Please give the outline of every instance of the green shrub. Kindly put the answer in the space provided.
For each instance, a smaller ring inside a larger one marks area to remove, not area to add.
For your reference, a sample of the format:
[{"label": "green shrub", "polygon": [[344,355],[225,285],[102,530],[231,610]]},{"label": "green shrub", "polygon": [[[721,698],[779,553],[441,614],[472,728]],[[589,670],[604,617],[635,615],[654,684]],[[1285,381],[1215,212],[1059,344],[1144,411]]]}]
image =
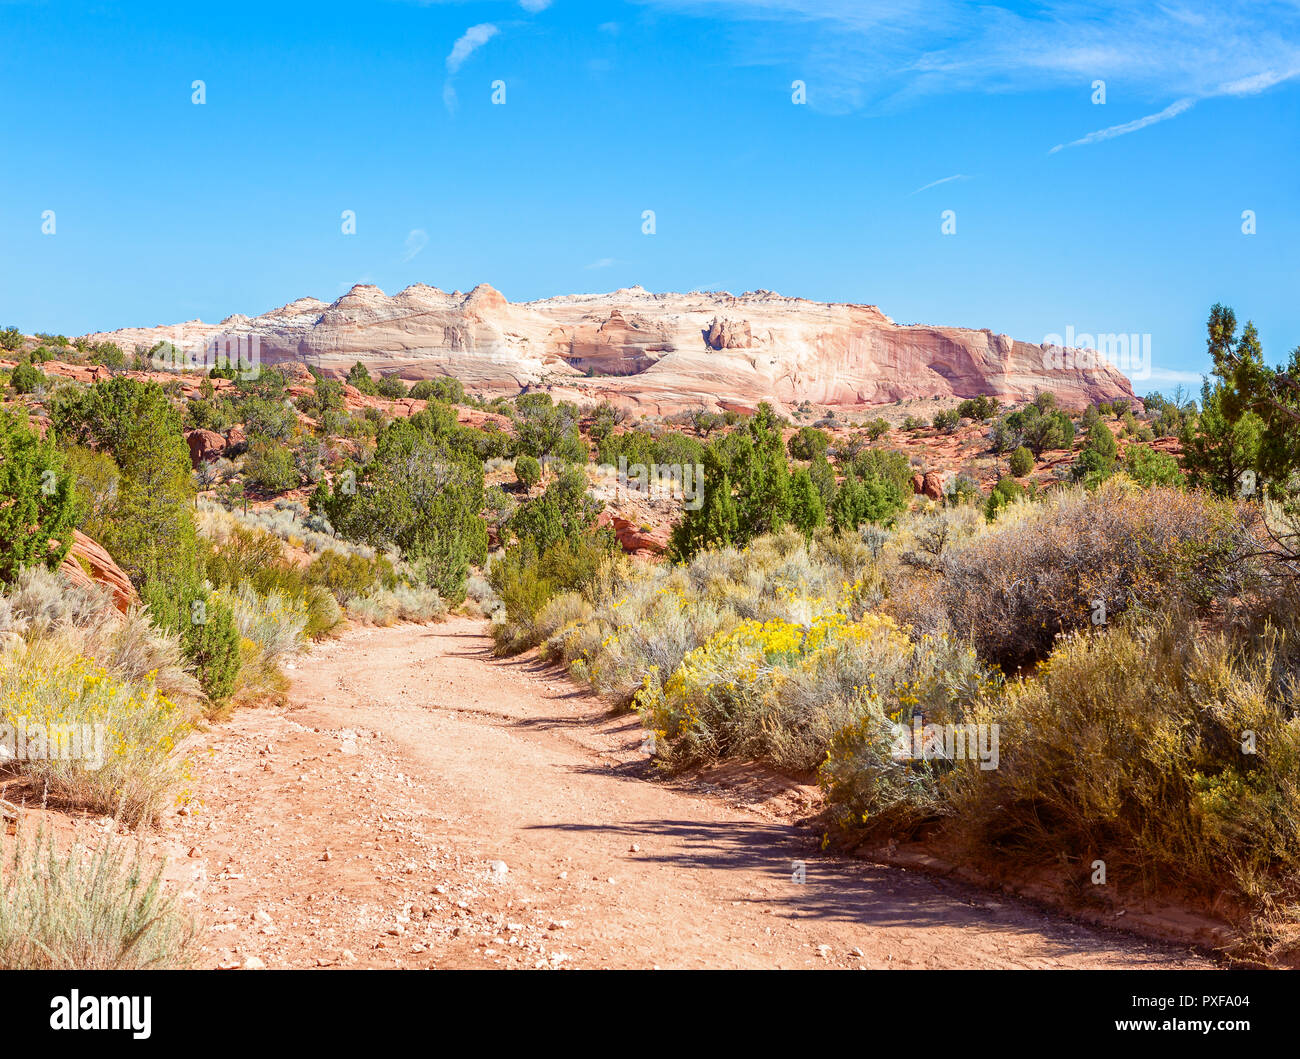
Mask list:
[{"label": "green shrub", "polygon": [[461,404],[466,402],[466,396],[463,387],[459,380],[453,377],[439,377],[441,378],[418,380],[410,391],[409,396],[416,399],[425,400],[438,400],[453,404]]},{"label": "green shrub", "polygon": [[1033,454],[1026,446],[1020,445],[1012,451],[1009,461],[1010,474],[1014,477],[1022,477],[1028,474],[1034,469],[1035,463]]},{"label": "green shrub", "polygon": [[743,428],[711,443],[702,455],[704,486],[700,507],[687,511],[670,538],[670,555],[677,559],[688,558],[710,546],[740,544],[781,528],[789,521],[792,512],[791,475],[782,433],[783,422],[764,401]]},{"label": "green shrub", "polygon": [[936,413],[932,420],[932,424],[936,430],[946,433],[953,433],[959,425],[961,417],[958,411],[953,408]]},{"label": "green shrub", "polygon": [[254,487],[270,492],[280,492],[296,487],[299,483],[299,475],[292,453],[284,444],[257,439],[251,442],[243,468],[244,477]]},{"label": "green shrub", "polygon": [[110,452],[121,473],[115,499],[103,522],[104,537],[100,542],[137,585],[157,581],[164,596],[193,580],[196,563],[196,538],[192,510],[194,492],[189,451],[182,432],[180,415],[160,386],[121,377],[97,384],[50,408],[51,419],[61,443],[74,442]]},{"label": "green shrub", "polygon": [[827,433],[815,427],[804,426],[795,434],[791,436],[787,444],[788,453],[792,459],[810,461],[820,455],[824,457],[829,447],[830,438]]},{"label": "green shrub", "polygon": [[430,588],[435,588],[446,602],[456,606],[464,599],[464,587],[471,564],[481,565],[487,558],[487,529],[482,514],[484,497],[482,464],[473,453],[456,448],[451,441],[430,431],[437,428],[421,413],[410,420],[391,420],[380,431],[374,456],[358,474],[350,466],[344,473],[353,475],[354,489],[321,487],[313,498],[313,511],[324,513],[340,535],[374,546],[396,545],[410,564],[420,567]]},{"label": "green shrub", "polygon": [[51,569],[56,568],[70,549],[76,502],[71,476],[67,474],[51,439],[43,439],[28,427],[26,418],[0,409],[0,513],[0,585],[12,581],[23,566],[44,565]]},{"label": "green shrub", "polygon": [[540,481],[541,473],[541,466],[538,460],[531,456],[525,454],[518,457],[515,462],[516,480],[526,489],[530,489]]},{"label": "green shrub", "polygon": [[905,489],[895,481],[872,475],[862,479],[848,478],[837,490],[828,508],[828,516],[833,527],[839,531],[854,530],[866,523],[887,525],[906,507],[911,495],[911,488]]},{"label": "green shrub", "polygon": [[617,546],[607,531],[579,533],[554,539],[539,551],[534,540],[529,537],[494,559],[489,571],[489,582],[504,606],[506,620],[494,626],[498,654],[513,654],[539,644],[545,637],[536,622],[537,615],[553,597],[564,592],[588,592],[605,581],[617,564]]},{"label": "green shrub", "polygon": [[997,415],[999,411],[999,402],[997,398],[991,398],[981,395],[971,399],[964,400],[958,405],[957,412],[959,417],[973,420],[977,422],[983,422]]},{"label": "green shrub", "polygon": [[375,383],[367,368],[363,362],[359,361],[354,363],[346,377],[346,382],[364,394],[372,395],[377,392]]},{"label": "green shrub", "polygon": [[203,602],[204,608],[191,611],[191,620],[180,627],[184,651],[209,701],[217,706],[224,704],[235,691],[241,663],[240,639],[232,610],[210,597],[206,600],[192,600],[191,604]]},{"label": "green shrub", "polygon": [[1118,464],[1118,443],[1109,426],[1099,419],[1089,430],[1083,449],[1071,468],[1071,473],[1076,481],[1081,481],[1090,486],[1094,486],[1114,473]]},{"label": "green shrub", "polygon": [[1002,478],[997,482],[986,500],[984,510],[986,518],[989,522],[995,521],[999,511],[1012,501],[1025,495],[1027,490],[1012,478]]},{"label": "green shrub", "polygon": [[1148,446],[1133,444],[1127,448],[1122,463],[1123,470],[1127,475],[1144,488],[1159,486],[1180,488],[1185,486],[1186,481],[1178,465],[1177,459],[1171,454],[1152,449]]},{"label": "green shrub", "polygon": [[10,388],[17,394],[31,394],[47,385],[47,379],[43,372],[32,364],[29,359],[22,359],[11,372],[9,383]]},{"label": "green shrub", "polygon": [[321,552],[306,569],[305,575],[308,583],[328,589],[340,603],[345,605],[351,600],[376,588],[392,591],[397,581],[393,565],[383,557],[369,557],[352,553],[344,554],[331,548]]},{"label": "green shrub", "polygon": [[375,388],[377,395],[392,400],[408,397],[408,388],[405,382],[396,374],[390,374],[382,377],[377,383]]}]

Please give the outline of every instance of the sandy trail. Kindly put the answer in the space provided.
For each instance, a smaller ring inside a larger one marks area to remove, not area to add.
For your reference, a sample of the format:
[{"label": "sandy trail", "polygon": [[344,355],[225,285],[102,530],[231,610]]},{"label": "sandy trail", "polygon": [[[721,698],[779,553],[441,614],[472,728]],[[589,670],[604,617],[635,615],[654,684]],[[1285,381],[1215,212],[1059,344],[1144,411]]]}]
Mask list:
[{"label": "sandy trail", "polygon": [[[195,770],[200,811],[180,818],[172,837],[203,913],[205,966],[548,967],[763,967],[1209,967],[1208,961],[1187,951],[1082,926],[1003,897],[905,871],[817,853],[817,835],[786,823],[780,800],[746,807],[725,791],[662,782],[649,769],[635,718],[610,716],[607,707],[533,659],[494,660],[483,622],[455,618],[441,625],[352,630],[315,648],[297,665],[286,709],[245,710],[214,730]],[[792,879],[794,861],[806,862],[804,883]]]}]

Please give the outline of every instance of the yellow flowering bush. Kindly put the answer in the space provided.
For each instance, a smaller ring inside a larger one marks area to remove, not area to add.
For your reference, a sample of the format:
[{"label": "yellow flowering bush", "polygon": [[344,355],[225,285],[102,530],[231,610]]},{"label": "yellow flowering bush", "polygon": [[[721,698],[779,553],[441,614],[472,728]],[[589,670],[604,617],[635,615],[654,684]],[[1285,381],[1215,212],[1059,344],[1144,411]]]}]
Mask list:
[{"label": "yellow flowering bush", "polygon": [[763,758],[783,768],[803,772],[816,768],[824,759],[834,734],[868,716],[882,718],[918,709],[938,716],[987,687],[993,679],[969,650],[941,637],[912,642],[906,630],[889,617],[871,612],[856,621],[841,611],[819,614],[805,624],[785,620],[743,621],[688,653],[662,686],[649,674],[635,700],[647,726],[661,735],[660,760],[668,768],[727,755]]},{"label": "yellow flowering bush", "polygon": [[[183,711],[155,688],[151,675],[136,683],[122,681],[84,656],[68,656],[41,644],[0,654],[0,729],[4,729],[0,766],[34,780],[42,797],[120,816],[129,824],[153,821],[180,779],[183,760],[175,748],[192,729]],[[64,733],[67,742],[55,737],[42,741],[37,736],[53,732]]]}]

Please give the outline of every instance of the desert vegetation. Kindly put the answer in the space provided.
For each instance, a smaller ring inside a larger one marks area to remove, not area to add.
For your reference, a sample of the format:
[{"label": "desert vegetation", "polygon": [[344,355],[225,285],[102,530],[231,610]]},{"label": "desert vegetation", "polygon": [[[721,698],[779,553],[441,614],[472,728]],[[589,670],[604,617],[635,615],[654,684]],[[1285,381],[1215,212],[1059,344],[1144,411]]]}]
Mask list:
[{"label": "desert vegetation", "polygon": [[[821,784],[828,842],[925,841],[966,862],[1081,879],[1096,859],[1138,891],[1176,894],[1232,915],[1257,951],[1283,952],[1293,939],[1300,751],[1291,702],[1300,660],[1297,613],[1296,407],[1289,370],[1267,368],[1254,330],[1217,305],[1208,324],[1214,370],[1197,403],[1180,393],[1068,410],[1048,391],[1017,407],[976,396],[922,418],[902,408],[854,422],[799,406],[791,422],[765,403],[749,415],[701,410],[640,418],[606,403],[584,409],[541,392],[485,400],[452,380],[374,379],[360,362],[341,379],[300,371],[212,372],[162,381],[138,369],[151,354],[10,335],[9,406],[0,413],[0,726],[67,724],[104,731],[105,765],[92,769],[76,757],[0,761],[9,794],[108,815],[139,829],[188,796],[188,755],[201,728],[236,707],[279,697],[294,657],[348,623],[438,622],[455,610],[489,619],[499,654],[535,649],[646,726],[658,767],[672,772],[733,758]],[[961,733],[978,754],[916,744],[916,732]],[[61,378],[50,365],[82,361],[107,373],[90,384]],[[101,545],[121,577],[110,586],[85,552],[84,538]],[[34,853],[16,852],[6,886],[19,893]],[[4,938],[0,949],[24,966],[37,958]],[[171,933],[150,951],[182,951]],[[59,869],[77,881],[80,859]]]}]

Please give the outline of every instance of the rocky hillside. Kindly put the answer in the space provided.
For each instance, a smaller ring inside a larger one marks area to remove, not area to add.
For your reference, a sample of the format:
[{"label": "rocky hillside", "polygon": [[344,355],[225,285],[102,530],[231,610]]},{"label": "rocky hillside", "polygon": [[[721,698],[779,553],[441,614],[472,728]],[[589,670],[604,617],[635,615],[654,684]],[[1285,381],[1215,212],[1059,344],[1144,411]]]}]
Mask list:
[{"label": "rocky hillside", "polygon": [[361,359],[373,374],[396,372],[408,380],[452,374],[472,390],[510,395],[526,388],[545,388],[566,399],[601,400],[659,414],[689,407],[752,409],[762,399],[786,406],[804,401],[835,406],[882,404],[902,399],[995,396],[1010,400],[1029,399],[1039,390],[1052,390],[1067,406],[1134,396],[1128,381],[1115,369],[1054,368],[1045,348],[985,330],[897,324],[874,306],[819,303],[758,290],[735,297],[726,293],[652,294],[639,286],[599,295],[572,295],[516,304],[482,283],[467,294],[417,284],[389,297],[375,286],[359,285],[331,304],[307,297],[254,318],[236,314],[214,325],[198,321],[94,334],[89,339],[114,341],[127,352],[165,340],[187,346],[217,336],[257,336],[263,364],[300,361],[337,375]]}]

